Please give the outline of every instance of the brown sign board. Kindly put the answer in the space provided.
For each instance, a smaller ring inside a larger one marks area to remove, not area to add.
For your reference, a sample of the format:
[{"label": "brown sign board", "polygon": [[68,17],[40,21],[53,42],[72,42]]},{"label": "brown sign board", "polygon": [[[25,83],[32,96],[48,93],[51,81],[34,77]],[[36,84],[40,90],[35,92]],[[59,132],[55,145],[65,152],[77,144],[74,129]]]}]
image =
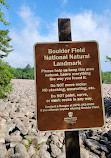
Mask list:
[{"label": "brown sign board", "polygon": [[98,43],[95,41],[89,41],[85,42],[69,42],[47,43],[37,43],[34,45],[35,67],[36,91],[36,95],[37,103],[36,107],[37,117],[37,126],[38,130],[43,131],[64,130],[76,130],[96,128],[102,127],[104,124],[104,109],[102,96],[101,83],[101,75],[99,57]]}]

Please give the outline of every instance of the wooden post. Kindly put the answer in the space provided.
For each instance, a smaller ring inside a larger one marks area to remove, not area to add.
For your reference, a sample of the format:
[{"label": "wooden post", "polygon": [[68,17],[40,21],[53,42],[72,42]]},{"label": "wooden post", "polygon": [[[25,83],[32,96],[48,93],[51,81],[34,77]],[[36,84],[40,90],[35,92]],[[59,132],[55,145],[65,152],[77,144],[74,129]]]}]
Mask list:
[{"label": "wooden post", "polygon": [[[80,158],[80,153],[79,138],[79,132],[77,131],[66,131],[65,133],[65,137],[66,153],[66,158]],[[71,34],[71,32],[70,19],[58,19],[58,29],[59,37],[59,41],[72,41]]]}]

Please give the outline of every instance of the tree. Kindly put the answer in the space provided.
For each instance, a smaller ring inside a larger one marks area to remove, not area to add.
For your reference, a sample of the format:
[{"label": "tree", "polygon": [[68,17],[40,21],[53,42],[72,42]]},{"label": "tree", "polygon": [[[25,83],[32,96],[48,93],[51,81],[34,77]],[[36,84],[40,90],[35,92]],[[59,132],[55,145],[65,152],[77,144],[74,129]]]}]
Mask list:
[{"label": "tree", "polygon": [[7,63],[3,62],[0,58],[0,99],[4,97],[7,92],[9,92],[7,93],[11,92],[12,88],[12,83],[10,82],[13,77],[13,75],[9,72],[8,68]]},{"label": "tree", "polygon": [[[0,30],[0,58],[6,57],[9,53],[10,52],[13,50],[11,45],[9,44],[11,40],[11,39],[8,34],[9,34],[9,30],[7,29],[5,30]],[[0,22],[5,25],[8,26],[6,25],[10,25],[10,23],[6,21],[4,17],[5,17],[4,13],[2,12],[1,7],[2,5],[6,7],[8,10],[9,6],[4,0],[0,0]]]},{"label": "tree", "polygon": [[[8,64],[2,61],[1,58],[5,57],[14,49],[10,49],[13,47],[8,43],[11,41],[11,37],[10,39],[8,35],[9,34],[9,30],[7,29],[8,30],[3,29],[5,30],[0,30],[0,98],[4,97],[6,93],[11,91],[12,89],[12,85],[11,80],[13,77],[13,75],[9,72],[8,65]],[[0,20],[1,26],[3,23],[3,27],[4,25],[6,26],[11,24],[4,19],[5,16],[1,9],[1,6],[5,6],[8,10],[9,6],[4,0],[0,0]]]},{"label": "tree", "polygon": [[110,61],[111,63],[111,57],[106,56],[106,59]]},{"label": "tree", "polygon": [[34,68],[30,68],[32,67],[28,64],[25,68],[16,68],[16,69],[7,64],[8,68],[8,70],[9,70],[12,75],[13,73],[14,78],[21,79],[34,79]]},{"label": "tree", "polygon": [[28,64],[23,70],[23,72],[27,72],[26,73],[31,71],[31,66]]}]

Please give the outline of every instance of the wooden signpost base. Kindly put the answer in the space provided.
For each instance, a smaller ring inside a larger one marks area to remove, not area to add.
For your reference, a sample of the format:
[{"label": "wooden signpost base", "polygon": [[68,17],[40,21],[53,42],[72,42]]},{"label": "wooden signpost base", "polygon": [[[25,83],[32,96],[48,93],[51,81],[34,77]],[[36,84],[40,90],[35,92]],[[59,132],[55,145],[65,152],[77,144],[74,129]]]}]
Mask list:
[{"label": "wooden signpost base", "polygon": [[[65,137],[66,153],[66,158],[80,158],[80,153],[79,138],[79,132],[77,131],[66,131],[65,133]],[[58,19],[58,29],[59,37],[59,41],[72,41],[71,34],[71,30],[70,19]]]}]

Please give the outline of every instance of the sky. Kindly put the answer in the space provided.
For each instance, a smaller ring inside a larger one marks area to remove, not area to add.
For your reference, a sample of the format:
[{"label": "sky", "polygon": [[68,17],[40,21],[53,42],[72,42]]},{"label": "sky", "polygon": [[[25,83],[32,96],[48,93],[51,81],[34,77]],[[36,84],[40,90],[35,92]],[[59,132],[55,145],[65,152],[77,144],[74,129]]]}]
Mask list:
[{"label": "sky", "polygon": [[33,45],[37,42],[58,42],[58,18],[70,18],[71,22],[72,41],[88,41],[95,40],[99,43],[100,61],[102,71],[111,71],[111,62],[106,62],[106,56],[111,56],[111,0],[55,0],[9,0],[11,1],[5,0],[10,5],[10,9],[2,8],[5,14],[5,18],[11,23],[7,28],[10,32],[10,37],[12,38],[11,45],[13,45],[14,51],[9,54],[5,61],[7,61],[11,66],[15,68],[19,67],[24,68],[29,63],[32,67],[34,66]]}]

